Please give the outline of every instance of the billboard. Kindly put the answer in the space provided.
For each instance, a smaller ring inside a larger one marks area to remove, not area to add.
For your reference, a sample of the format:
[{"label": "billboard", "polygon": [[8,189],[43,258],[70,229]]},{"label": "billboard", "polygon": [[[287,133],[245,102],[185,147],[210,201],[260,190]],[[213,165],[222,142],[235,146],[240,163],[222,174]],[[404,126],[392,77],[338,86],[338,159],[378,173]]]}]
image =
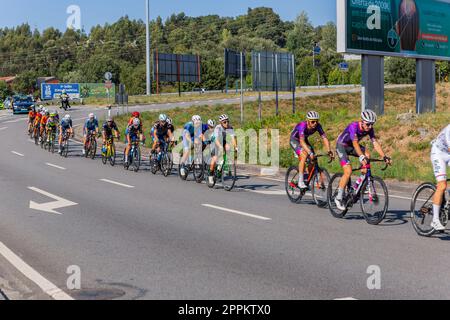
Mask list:
[{"label": "billboard", "polygon": [[[240,78],[241,76],[241,53],[239,52],[228,49],[225,49],[224,57],[225,59],[225,77],[231,76],[229,77]],[[243,53],[243,68],[242,72],[244,77],[248,76],[247,75],[246,53]]]},{"label": "billboard", "polygon": [[44,100],[49,100],[58,99],[60,95],[61,95],[63,90],[66,90],[66,92],[70,97],[72,99],[79,99],[80,97],[80,84],[52,84],[42,83],[41,86],[41,99]]},{"label": "billboard", "polygon": [[295,65],[294,56],[290,53],[259,52],[252,52],[252,63],[253,89],[256,91],[295,91]]},{"label": "billboard", "polygon": [[154,64],[153,73],[154,79],[158,82],[180,82],[197,83],[201,82],[201,72],[200,57],[195,55],[166,54],[162,53],[155,53],[153,56],[153,66]]},{"label": "billboard", "polygon": [[[106,88],[104,83],[81,83],[80,86],[80,94],[81,98],[87,98],[91,97],[98,98],[108,98],[108,92]],[[109,91],[109,97],[115,97],[116,91],[116,90],[114,83]]]},{"label": "billboard", "polygon": [[440,60],[450,60],[450,48],[449,44],[450,30],[450,1],[446,0],[337,0],[338,52],[392,56]]}]

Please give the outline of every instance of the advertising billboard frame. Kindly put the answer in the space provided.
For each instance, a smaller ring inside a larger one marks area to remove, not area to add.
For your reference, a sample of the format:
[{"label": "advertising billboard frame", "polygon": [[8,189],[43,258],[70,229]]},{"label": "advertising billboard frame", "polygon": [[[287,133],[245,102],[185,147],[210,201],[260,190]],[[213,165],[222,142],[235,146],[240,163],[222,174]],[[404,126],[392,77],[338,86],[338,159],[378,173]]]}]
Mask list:
[{"label": "advertising billboard frame", "polygon": [[431,55],[425,55],[416,53],[402,52],[393,52],[385,51],[369,50],[349,48],[348,45],[348,34],[347,29],[348,23],[347,19],[348,15],[348,0],[336,0],[337,10],[337,53],[343,53],[365,55],[387,56],[405,58],[422,59],[429,60],[450,61],[450,57]]}]

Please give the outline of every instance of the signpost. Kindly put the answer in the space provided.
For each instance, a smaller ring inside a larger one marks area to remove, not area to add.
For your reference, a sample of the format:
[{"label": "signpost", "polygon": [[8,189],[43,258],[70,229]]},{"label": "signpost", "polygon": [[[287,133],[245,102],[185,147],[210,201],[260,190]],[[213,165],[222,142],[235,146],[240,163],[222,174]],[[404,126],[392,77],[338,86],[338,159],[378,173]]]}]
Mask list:
[{"label": "signpost", "polygon": [[339,69],[344,72],[348,72],[349,71],[349,67],[348,63],[344,62],[341,62],[339,65]]},{"label": "signpost", "polygon": [[318,86],[320,90],[320,79],[319,64],[319,60],[316,60],[316,56],[318,56],[321,54],[321,50],[320,46],[316,43],[313,48],[313,64],[314,66],[317,70]]}]

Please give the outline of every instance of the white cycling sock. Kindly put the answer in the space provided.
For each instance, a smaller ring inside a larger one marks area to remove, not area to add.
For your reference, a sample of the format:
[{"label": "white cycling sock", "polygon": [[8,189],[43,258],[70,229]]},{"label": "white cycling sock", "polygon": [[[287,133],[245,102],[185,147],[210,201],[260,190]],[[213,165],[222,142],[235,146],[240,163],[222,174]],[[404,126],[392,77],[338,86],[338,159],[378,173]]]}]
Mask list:
[{"label": "white cycling sock", "polygon": [[341,200],[343,199],[344,191],[344,189],[340,189],[339,187],[338,192],[338,194],[336,198],[336,199]]},{"label": "white cycling sock", "polygon": [[440,221],[440,211],[441,207],[442,206],[433,204],[433,220],[436,221]]}]

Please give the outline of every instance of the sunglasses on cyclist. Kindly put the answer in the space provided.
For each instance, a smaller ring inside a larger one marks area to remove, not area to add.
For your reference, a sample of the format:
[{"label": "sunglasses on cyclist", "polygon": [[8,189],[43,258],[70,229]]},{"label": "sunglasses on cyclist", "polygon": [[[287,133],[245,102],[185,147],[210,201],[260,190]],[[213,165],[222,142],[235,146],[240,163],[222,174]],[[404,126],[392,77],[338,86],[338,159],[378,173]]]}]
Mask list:
[{"label": "sunglasses on cyclist", "polygon": [[365,125],[369,127],[373,127],[374,125],[374,123],[372,123],[364,122]]},{"label": "sunglasses on cyclist", "polygon": [[316,120],[310,120],[309,123],[314,124],[318,124],[318,121]]},{"label": "sunglasses on cyclist", "polygon": [[222,121],[223,124],[229,124],[229,120],[224,120],[226,121]]}]

